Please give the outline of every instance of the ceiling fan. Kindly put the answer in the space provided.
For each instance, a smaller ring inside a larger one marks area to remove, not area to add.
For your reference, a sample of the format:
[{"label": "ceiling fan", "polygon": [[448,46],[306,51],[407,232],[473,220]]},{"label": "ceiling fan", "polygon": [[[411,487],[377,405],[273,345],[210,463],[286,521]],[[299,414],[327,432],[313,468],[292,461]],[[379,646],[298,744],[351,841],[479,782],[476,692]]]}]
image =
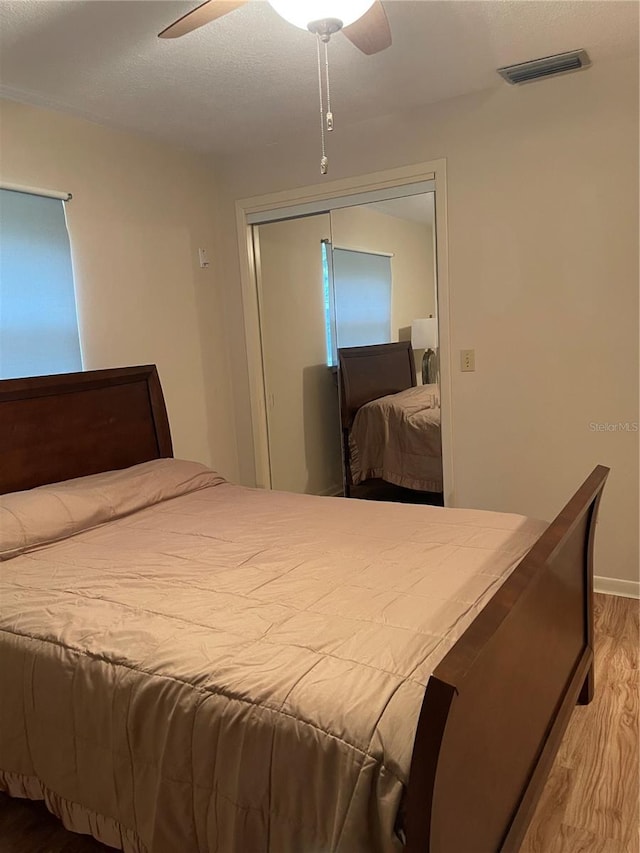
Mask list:
[{"label": "ceiling fan", "polygon": [[[326,43],[335,32],[341,31],[359,50],[368,55],[378,53],[391,45],[391,34],[385,10],[380,0],[297,0],[269,0],[270,4],[281,17],[298,27],[309,30]],[[207,0],[205,2],[170,25],[159,34],[159,38],[178,38],[245,5],[249,0]]]},{"label": "ceiling fan", "polygon": [[[360,50],[367,55],[378,53],[391,45],[391,34],[385,10],[380,0],[269,0],[269,3],[280,16],[297,27],[308,30],[316,36],[320,110],[321,119],[320,128],[321,148],[320,171],[323,176],[328,172],[325,132],[332,132],[335,126],[331,103],[328,47],[332,35],[340,31]],[[159,38],[178,38],[245,5],[249,0],[208,0],[170,25],[159,34]],[[321,58],[321,45],[324,52],[324,70]]]}]

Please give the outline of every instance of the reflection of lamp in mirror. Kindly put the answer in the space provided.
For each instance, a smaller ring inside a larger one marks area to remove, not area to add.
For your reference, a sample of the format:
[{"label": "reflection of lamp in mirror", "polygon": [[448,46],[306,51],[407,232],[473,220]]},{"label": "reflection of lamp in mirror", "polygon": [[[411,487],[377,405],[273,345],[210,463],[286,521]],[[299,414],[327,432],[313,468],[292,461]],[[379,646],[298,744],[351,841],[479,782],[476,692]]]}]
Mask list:
[{"label": "reflection of lamp in mirror", "polygon": [[438,382],[439,376],[439,368],[437,352],[438,340],[438,330],[437,319],[431,316],[427,318],[414,319],[412,323],[411,342],[414,350],[424,350],[422,362],[422,384],[434,384]]}]

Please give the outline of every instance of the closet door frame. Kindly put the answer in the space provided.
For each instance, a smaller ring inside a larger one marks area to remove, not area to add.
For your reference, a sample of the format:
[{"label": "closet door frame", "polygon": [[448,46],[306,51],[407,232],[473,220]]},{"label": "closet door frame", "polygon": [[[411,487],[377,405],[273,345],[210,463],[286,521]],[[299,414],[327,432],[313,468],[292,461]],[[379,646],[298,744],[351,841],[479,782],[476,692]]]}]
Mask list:
[{"label": "closet door frame", "polygon": [[253,224],[295,217],[314,212],[328,212],[347,203],[357,205],[376,200],[377,195],[391,192],[397,197],[426,191],[415,186],[432,182],[435,193],[435,228],[436,234],[435,257],[437,276],[437,313],[439,324],[440,376],[442,446],[445,506],[455,506],[452,397],[451,393],[452,367],[450,340],[450,320],[446,159],[440,159],[412,165],[236,201],[236,223],[238,239],[254,452],[255,482],[258,487],[271,488],[265,381],[263,361],[255,248],[253,237]]}]

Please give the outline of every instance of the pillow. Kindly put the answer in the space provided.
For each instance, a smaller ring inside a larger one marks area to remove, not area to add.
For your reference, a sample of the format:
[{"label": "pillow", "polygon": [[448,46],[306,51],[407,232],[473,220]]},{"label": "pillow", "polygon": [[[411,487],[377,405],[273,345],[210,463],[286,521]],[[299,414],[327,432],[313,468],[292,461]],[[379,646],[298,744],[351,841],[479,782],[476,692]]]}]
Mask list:
[{"label": "pillow", "polygon": [[60,540],[108,521],[119,518],[155,504],[204,488],[225,482],[223,478],[200,463],[171,459],[158,459],[127,468],[75,479],[0,496],[0,560],[5,560],[22,553],[31,548]]}]

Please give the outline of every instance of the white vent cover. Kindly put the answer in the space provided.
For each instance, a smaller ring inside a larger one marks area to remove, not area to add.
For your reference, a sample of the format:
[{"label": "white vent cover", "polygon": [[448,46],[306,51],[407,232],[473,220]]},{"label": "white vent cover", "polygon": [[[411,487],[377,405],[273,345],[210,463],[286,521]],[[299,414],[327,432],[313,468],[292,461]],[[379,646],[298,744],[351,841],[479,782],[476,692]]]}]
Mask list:
[{"label": "white vent cover", "polygon": [[503,67],[498,69],[498,73],[510,84],[520,84],[564,73],[581,70],[590,66],[592,62],[584,49],[577,50]]}]

